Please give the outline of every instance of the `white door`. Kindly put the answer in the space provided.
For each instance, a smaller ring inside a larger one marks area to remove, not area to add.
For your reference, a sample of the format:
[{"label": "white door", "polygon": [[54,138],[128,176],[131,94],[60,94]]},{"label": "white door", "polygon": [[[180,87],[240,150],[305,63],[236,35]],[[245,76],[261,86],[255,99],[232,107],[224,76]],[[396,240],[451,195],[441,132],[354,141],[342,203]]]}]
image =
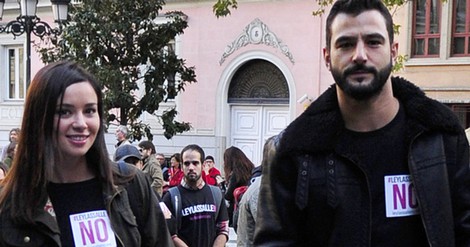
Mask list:
[{"label": "white door", "polygon": [[241,149],[253,163],[257,166],[261,164],[263,147],[266,140],[270,137],[277,134],[285,128],[289,123],[289,117],[288,106],[231,106],[231,129],[230,142],[228,146],[235,146]]}]

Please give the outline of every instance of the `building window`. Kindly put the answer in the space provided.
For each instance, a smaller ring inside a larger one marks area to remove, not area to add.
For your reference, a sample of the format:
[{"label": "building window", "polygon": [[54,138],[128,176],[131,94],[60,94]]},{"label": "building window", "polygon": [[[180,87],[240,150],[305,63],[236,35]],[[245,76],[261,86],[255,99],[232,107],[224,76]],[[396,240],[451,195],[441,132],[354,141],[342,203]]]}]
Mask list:
[{"label": "building window", "polygon": [[460,121],[461,124],[464,129],[466,129],[470,128],[470,104],[459,104],[455,103],[457,104],[447,104],[452,110],[456,115]]},{"label": "building window", "polygon": [[[164,83],[167,88],[167,99],[170,100],[174,100],[176,95],[177,95],[176,88],[176,84],[175,84],[177,79],[176,76],[176,72],[169,72],[166,79],[165,83]],[[163,49],[162,53],[163,52],[165,57],[167,61],[166,62],[170,64],[173,64],[177,61],[173,61],[178,58],[175,50],[176,46],[175,41],[173,38]]]},{"label": "building window", "polygon": [[21,46],[12,46],[6,48],[7,54],[7,63],[6,80],[8,84],[7,89],[7,98],[15,100],[16,99],[24,99],[26,91],[25,75],[24,52],[24,48]]},{"label": "building window", "polygon": [[451,54],[454,56],[470,56],[470,40],[469,42],[470,36],[470,0],[453,0],[453,19],[452,42],[452,50]]},{"label": "building window", "polygon": [[412,57],[439,57],[440,41],[440,29],[441,9],[440,0],[415,0],[413,6],[414,14],[412,40],[413,40],[412,49]]}]

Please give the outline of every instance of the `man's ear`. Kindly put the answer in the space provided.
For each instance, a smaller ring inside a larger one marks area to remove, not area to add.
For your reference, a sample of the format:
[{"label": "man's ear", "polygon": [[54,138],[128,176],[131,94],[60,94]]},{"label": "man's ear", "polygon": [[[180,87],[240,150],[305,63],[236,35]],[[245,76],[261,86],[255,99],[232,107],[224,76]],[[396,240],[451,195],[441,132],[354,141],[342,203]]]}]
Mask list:
[{"label": "man's ear", "polygon": [[326,66],[328,70],[331,70],[331,60],[330,60],[331,58],[329,52],[329,51],[325,46],[323,49],[323,55],[325,63]]},{"label": "man's ear", "polygon": [[391,46],[391,55],[393,60],[395,61],[396,57],[397,59],[398,54],[398,50],[399,46],[398,42],[393,42]]}]

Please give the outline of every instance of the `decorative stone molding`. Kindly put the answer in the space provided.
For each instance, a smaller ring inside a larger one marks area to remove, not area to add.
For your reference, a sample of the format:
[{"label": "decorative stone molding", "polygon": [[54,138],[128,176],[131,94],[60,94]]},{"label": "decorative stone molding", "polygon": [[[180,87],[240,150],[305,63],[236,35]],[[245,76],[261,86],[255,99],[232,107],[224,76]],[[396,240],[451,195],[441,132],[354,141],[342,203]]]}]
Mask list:
[{"label": "decorative stone molding", "polygon": [[258,101],[258,103],[265,102],[286,104],[288,103],[289,97],[289,91],[286,79],[280,70],[273,64],[261,59],[253,59],[240,67],[233,77],[228,92],[228,103],[239,102],[249,102]]},{"label": "decorative stone molding", "polygon": [[220,66],[224,63],[225,59],[235,52],[237,50],[249,44],[255,44],[253,45],[263,44],[277,48],[290,60],[293,65],[295,62],[293,56],[290,52],[288,46],[283,43],[276,35],[276,34],[270,31],[266,24],[265,24],[256,17],[248,26],[247,25],[241,34],[229,45],[226,48],[219,62]]}]

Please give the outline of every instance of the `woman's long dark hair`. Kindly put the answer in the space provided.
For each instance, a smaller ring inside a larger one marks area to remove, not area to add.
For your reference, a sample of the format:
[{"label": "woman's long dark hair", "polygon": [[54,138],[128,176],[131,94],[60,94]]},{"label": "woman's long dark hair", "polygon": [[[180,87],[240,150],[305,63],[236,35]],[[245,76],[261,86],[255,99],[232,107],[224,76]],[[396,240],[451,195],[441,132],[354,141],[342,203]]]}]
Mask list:
[{"label": "woman's long dark hair", "polygon": [[[84,82],[89,82],[97,95],[98,103],[98,113],[101,120],[103,119],[103,110],[102,91],[95,78],[75,62],[63,61],[50,64],[40,69],[32,81],[28,90],[24,108],[21,130],[22,132],[19,138],[17,150],[12,166],[7,176],[2,183],[2,190],[0,194],[0,214],[7,208],[14,221],[32,223],[34,210],[43,207],[47,199],[47,182],[52,178],[54,166],[58,165],[54,157],[58,157],[58,144],[55,138],[57,130],[53,128],[54,124],[54,116],[56,112],[58,102],[62,104],[64,93],[67,87],[75,83]],[[95,141],[86,155],[87,162],[95,172],[108,191],[114,189],[112,164],[109,158],[104,139],[104,124],[101,122]]]},{"label": "woman's long dark hair", "polygon": [[182,169],[181,153],[180,155],[180,153],[177,153],[173,154],[170,158],[171,161],[171,158],[175,158],[175,159],[178,163],[178,169]]},{"label": "woman's long dark hair", "polygon": [[236,179],[236,184],[247,184],[251,177],[252,172],[254,165],[243,152],[243,151],[236,147],[233,146],[226,149],[224,153],[224,170],[226,181],[230,181],[230,177],[234,174]]}]

